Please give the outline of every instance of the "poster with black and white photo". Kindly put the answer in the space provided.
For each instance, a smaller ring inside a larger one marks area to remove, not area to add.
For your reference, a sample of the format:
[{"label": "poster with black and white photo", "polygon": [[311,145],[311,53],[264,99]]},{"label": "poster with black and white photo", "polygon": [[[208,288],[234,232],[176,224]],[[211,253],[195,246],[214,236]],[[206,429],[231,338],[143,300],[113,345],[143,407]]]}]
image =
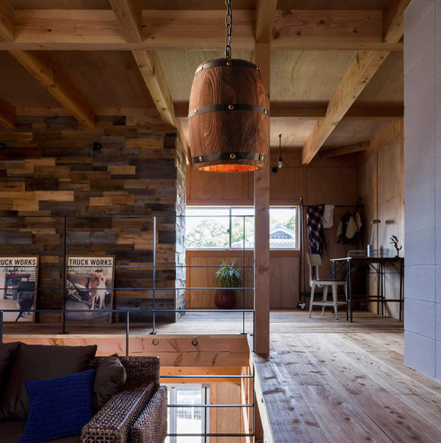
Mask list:
[{"label": "poster with black and white photo", "polygon": [[26,322],[31,323],[35,321],[35,312],[29,312],[35,310],[36,304],[37,289],[36,282],[38,282],[38,256],[30,257],[0,257],[0,309],[5,310],[12,310],[16,312],[4,312],[4,322]]},{"label": "poster with black and white photo", "polygon": [[[67,259],[67,278],[65,299],[66,321],[93,322],[110,322],[112,319],[112,315],[102,311],[112,309],[113,303],[114,267],[115,258],[112,256],[90,257],[75,257],[69,256]],[[85,311],[83,312],[68,312],[70,311]]]}]

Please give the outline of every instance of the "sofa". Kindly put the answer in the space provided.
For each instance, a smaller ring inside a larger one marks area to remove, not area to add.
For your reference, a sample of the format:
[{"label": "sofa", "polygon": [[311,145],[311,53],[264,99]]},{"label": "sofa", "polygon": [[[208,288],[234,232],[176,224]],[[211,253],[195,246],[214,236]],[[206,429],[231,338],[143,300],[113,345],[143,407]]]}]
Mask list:
[{"label": "sofa", "polygon": [[[138,356],[136,357],[120,357],[119,359],[126,372],[126,380],[121,390],[110,398],[95,414],[91,420],[82,428],[81,435],[71,436],[49,441],[49,443],[71,443],[114,442],[123,443],[127,442],[140,443],[163,443],[166,437],[167,429],[167,388],[160,385],[159,379],[160,369],[160,362],[158,357],[148,357]],[[0,443],[17,443],[25,430],[26,420],[3,417],[0,421]],[[90,369],[96,369],[105,357],[94,357],[88,364]],[[5,388],[12,379],[6,380],[5,374],[0,374],[0,388],[5,396]],[[14,377],[11,365],[7,377]],[[78,347],[71,347],[70,355],[74,355],[73,351]],[[47,361],[47,366],[51,365],[51,361]]]}]

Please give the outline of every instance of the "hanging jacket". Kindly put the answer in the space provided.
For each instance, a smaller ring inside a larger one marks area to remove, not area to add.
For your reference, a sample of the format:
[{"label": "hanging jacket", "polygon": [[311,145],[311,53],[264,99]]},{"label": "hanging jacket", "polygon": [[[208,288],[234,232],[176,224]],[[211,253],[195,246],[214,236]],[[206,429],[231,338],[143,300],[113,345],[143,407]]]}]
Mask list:
[{"label": "hanging jacket", "polygon": [[359,229],[354,216],[350,212],[346,212],[341,219],[338,226],[337,233],[337,242],[341,244],[341,242],[345,244],[354,239]]}]

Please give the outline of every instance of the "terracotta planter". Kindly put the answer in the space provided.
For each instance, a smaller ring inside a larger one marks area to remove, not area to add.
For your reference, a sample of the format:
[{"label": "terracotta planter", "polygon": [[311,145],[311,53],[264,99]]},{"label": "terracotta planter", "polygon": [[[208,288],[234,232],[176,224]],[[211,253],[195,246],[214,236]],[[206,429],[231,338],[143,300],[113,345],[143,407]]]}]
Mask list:
[{"label": "terracotta planter", "polygon": [[217,290],[215,296],[215,302],[216,306],[220,309],[233,309],[236,303],[236,295],[234,291],[226,290]]}]

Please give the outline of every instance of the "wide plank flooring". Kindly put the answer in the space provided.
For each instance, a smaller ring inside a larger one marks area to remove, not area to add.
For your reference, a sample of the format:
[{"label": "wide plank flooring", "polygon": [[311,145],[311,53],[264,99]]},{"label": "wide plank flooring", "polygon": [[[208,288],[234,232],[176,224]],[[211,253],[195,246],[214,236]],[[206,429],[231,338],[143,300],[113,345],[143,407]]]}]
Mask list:
[{"label": "wide plank flooring", "polygon": [[[266,407],[273,435],[267,440],[279,443],[328,443],[377,442],[441,442],[441,385],[404,365],[404,343],[401,323],[383,317],[358,314],[353,325],[344,321],[333,322],[329,316],[320,317],[322,328],[317,326],[317,319],[309,324],[307,316],[297,313],[298,322],[283,331],[278,327],[273,329],[271,335],[271,352],[268,360],[253,354],[256,368],[257,401]],[[303,333],[298,330],[304,324]]]},{"label": "wide plank flooring", "polygon": [[[310,319],[305,311],[297,310],[281,310],[271,312],[271,333],[286,333],[295,334],[315,332],[337,332],[341,331],[362,332],[402,332],[403,324],[394,319],[379,316],[370,312],[362,311],[355,313],[354,323],[347,322],[342,314],[339,320],[335,321],[331,312],[327,313],[323,316],[316,314]],[[243,319],[243,313],[229,312],[187,312],[177,323],[157,323],[156,327],[159,334],[195,334],[200,335],[221,334],[239,334],[244,331],[249,334],[253,334],[253,317],[251,313],[245,313],[245,329]],[[57,334],[61,328],[61,324],[35,323],[4,323],[4,334]],[[67,323],[66,332],[86,334],[125,333],[125,323],[98,323],[92,324],[86,323]],[[130,333],[139,335],[151,333],[152,324],[148,322],[142,324],[130,322]]]}]

